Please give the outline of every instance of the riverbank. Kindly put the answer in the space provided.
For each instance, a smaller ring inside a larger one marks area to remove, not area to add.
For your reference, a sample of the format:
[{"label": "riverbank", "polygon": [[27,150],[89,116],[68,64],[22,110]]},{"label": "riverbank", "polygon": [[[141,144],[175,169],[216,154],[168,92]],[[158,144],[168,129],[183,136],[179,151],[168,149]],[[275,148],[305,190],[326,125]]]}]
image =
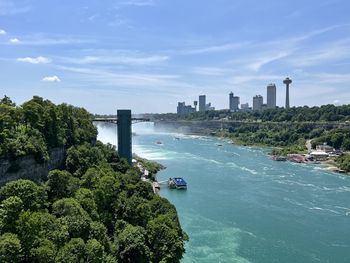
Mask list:
[{"label": "riverbank", "polygon": [[[215,262],[219,259],[223,262],[254,262],[271,263],[277,258],[282,262],[294,262],[296,257],[302,262],[346,262],[345,257],[350,254],[346,246],[349,237],[343,233],[348,221],[350,213],[349,203],[349,178],[323,169],[318,165],[307,165],[273,161],[267,157],[268,148],[242,147],[231,143],[225,138],[221,139],[211,136],[190,136],[156,131],[148,131],[134,138],[133,150],[142,157],[162,164],[168,168],[157,173],[159,181],[166,180],[171,177],[184,176],[190,188],[188,191],[174,191],[166,187],[161,189],[160,195],[175,204],[179,215],[181,224],[190,237],[182,263],[204,262],[203,263]],[[137,133],[149,125],[140,125],[134,128]],[[163,142],[161,146],[154,142],[159,141]]]},{"label": "riverbank", "polygon": [[[305,146],[299,145],[293,145],[282,147],[272,147],[274,146],[258,143],[254,144],[254,143],[247,144],[247,143],[241,140],[235,140],[228,131],[221,130],[216,132],[212,132],[211,135],[215,137],[229,139],[233,145],[234,144],[244,146],[248,146],[259,147],[264,148],[270,150],[270,155],[273,156],[285,158],[285,160],[295,162],[301,162],[307,164],[314,164],[314,162],[306,161],[299,161],[294,158],[290,158],[290,156],[297,155],[301,156],[304,158],[311,149],[311,140],[306,140]],[[324,167],[325,170],[343,174],[350,176],[350,172],[343,170],[338,162],[336,161],[338,157],[330,157],[326,160],[318,160],[319,164]]]}]

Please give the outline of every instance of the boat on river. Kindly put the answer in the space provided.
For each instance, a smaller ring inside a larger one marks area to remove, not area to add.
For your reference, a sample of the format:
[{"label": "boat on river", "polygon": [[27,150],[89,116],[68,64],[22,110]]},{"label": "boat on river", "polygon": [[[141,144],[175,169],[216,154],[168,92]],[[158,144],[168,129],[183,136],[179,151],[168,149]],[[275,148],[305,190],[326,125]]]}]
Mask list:
[{"label": "boat on river", "polygon": [[169,188],[176,189],[187,189],[187,185],[186,181],[182,178],[181,177],[178,177],[174,178],[169,178],[168,183]]},{"label": "boat on river", "polygon": [[286,161],[287,159],[287,158],[283,156],[279,156],[273,155],[271,158],[272,160],[277,161]]}]

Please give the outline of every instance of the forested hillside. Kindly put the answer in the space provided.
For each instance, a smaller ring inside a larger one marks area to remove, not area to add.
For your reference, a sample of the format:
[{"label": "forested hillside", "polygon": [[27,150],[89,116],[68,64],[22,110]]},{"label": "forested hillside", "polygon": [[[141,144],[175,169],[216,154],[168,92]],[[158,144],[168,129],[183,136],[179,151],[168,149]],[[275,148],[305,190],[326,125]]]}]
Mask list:
[{"label": "forested hillside", "polygon": [[1,158],[15,158],[28,154],[35,154],[40,162],[48,158],[47,150],[53,147],[62,146],[67,147],[65,169],[51,171],[46,182],[40,184],[27,180],[20,180],[9,182],[0,189],[0,262],[65,262],[69,263],[82,262],[179,262],[184,252],[184,242],[187,238],[180,225],[175,207],[166,200],[154,194],[150,184],[140,180],[140,172],[138,168],[130,167],[127,162],[119,157],[114,147],[96,141],[96,130],[92,124],[90,114],[82,109],[63,104],[57,106],[50,102],[37,97],[19,107],[15,106],[7,96],[0,103]]}]

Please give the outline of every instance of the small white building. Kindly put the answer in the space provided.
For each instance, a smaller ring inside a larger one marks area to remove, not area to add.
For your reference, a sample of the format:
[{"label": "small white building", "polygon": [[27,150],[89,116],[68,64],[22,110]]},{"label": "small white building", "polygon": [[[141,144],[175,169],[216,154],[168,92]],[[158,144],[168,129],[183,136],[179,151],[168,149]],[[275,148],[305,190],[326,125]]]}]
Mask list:
[{"label": "small white building", "polygon": [[316,151],[321,151],[327,153],[333,152],[336,150],[331,146],[327,145],[327,143],[322,144],[324,145],[317,145],[316,147]]},{"label": "small white building", "polygon": [[316,150],[317,151],[313,151],[310,153],[310,157],[311,155],[314,159],[319,161],[326,160],[329,158],[329,154],[324,151],[320,151]]}]

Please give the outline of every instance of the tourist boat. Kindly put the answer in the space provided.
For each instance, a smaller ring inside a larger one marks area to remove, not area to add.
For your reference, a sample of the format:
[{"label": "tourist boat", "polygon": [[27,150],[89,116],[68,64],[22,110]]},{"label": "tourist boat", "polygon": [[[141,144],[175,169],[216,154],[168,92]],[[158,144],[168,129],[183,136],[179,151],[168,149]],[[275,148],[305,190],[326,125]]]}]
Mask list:
[{"label": "tourist boat", "polygon": [[186,181],[182,178],[181,177],[178,177],[174,178],[169,178],[168,183],[169,188],[176,189],[187,189],[187,185]]},{"label": "tourist boat", "polygon": [[161,145],[162,145],[162,142],[160,141],[156,141],[156,144]]},{"label": "tourist boat", "polygon": [[271,157],[272,160],[277,161],[286,161],[287,160],[286,157],[282,156],[277,156],[275,155]]}]

